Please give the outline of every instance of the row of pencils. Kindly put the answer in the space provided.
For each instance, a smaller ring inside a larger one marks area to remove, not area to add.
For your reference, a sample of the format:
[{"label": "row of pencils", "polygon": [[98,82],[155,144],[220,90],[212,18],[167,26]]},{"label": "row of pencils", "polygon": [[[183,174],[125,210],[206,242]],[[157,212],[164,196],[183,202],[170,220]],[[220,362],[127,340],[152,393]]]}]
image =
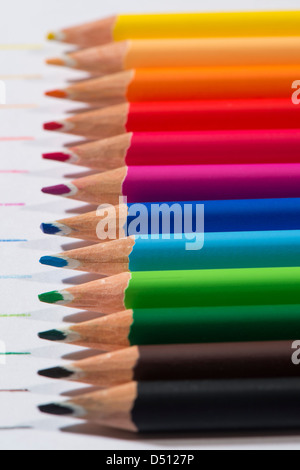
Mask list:
[{"label": "row of pencils", "polygon": [[[99,355],[63,366],[41,371],[41,376],[80,382],[98,387],[98,391],[40,407],[46,413],[72,416],[120,429],[137,432],[286,430],[300,428],[300,382],[296,339],[300,338],[300,109],[292,100],[296,80],[300,77],[300,11],[248,12],[148,15],[121,15],[48,34],[50,39],[76,45],[78,49],[62,57],[49,59],[48,64],[69,67],[90,72],[90,79],[47,93],[50,97],[85,102],[90,108],[67,119],[45,123],[44,129],[85,137],[85,143],[43,156],[47,159],[95,169],[95,174],[56,186],[44,188],[42,192],[99,205],[99,210],[41,225],[44,233],[79,239],[90,243],[87,247],[43,257],[41,264],[101,275],[100,280],[58,291],[41,294],[40,301],[105,314],[95,320],[41,333],[41,339],[72,344],[99,350]],[[160,216],[169,215],[168,224]]]}]

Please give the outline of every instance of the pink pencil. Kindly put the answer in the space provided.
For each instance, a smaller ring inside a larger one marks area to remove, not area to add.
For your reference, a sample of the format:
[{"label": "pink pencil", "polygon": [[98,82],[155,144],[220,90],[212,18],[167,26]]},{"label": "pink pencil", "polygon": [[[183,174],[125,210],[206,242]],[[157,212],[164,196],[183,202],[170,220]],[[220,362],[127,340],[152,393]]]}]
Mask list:
[{"label": "pink pencil", "polygon": [[300,129],[279,129],[277,130],[248,130],[181,132],[137,132],[124,134],[78,146],[72,147],[67,150],[44,155],[45,159],[81,165],[101,171],[108,171],[125,165],[129,166],[142,165],[189,165],[212,164],[277,163],[300,163]]}]

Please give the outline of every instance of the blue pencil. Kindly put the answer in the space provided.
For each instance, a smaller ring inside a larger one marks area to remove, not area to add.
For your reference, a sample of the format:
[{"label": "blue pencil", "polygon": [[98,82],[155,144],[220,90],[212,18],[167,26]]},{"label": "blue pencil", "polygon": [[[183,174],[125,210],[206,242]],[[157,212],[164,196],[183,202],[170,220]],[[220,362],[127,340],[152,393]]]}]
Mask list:
[{"label": "blue pencil", "polygon": [[[300,230],[300,198],[288,198],[286,199],[264,199],[242,200],[203,201],[182,202],[176,203],[171,202],[161,205],[148,203],[135,205],[131,204],[122,206],[116,209],[112,207],[111,220],[117,227],[117,237],[140,234],[183,233],[188,233],[196,231],[196,215],[198,214],[201,228],[198,232],[204,231],[205,233],[216,232],[261,231]],[[44,223],[41,227],[44,233],[51,235],[57,235],[99,242],[100,241],[97,227],[101,218],[97,212],[93,212],[49,223]],[[168,222],[163,224],[161,218],[153,225],[153,214],[157,214],[158,207],[163,210]],[[175,203],[179,209],[180,216],[174,217],[170,210]],[[201,220],[202,204],[204,204],[204,228]],[[121,221],[118,216],[121,211],[125,214]],[[122,230],[122,225],[126,223],[125,230]],[[186,227],[185,220],[189,222]]]}]

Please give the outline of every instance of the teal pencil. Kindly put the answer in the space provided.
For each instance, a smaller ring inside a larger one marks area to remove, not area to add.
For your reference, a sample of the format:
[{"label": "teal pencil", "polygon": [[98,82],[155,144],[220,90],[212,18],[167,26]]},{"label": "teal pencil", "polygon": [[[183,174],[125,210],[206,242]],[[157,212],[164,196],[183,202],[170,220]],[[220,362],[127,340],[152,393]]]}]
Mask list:
[{"label": "teal pencil", "polygon": [[285,267],[300,266],[300,230],[280,231],[236,232],[170,235],[165,239],[161,236],[157,239],[150,237],[146,238],[130,237],[96,245],[51,256],[42,257],[40,263],[56,267],[109,275],[119,274],[123,272],[148,271],[215,269],[274,267]]}]

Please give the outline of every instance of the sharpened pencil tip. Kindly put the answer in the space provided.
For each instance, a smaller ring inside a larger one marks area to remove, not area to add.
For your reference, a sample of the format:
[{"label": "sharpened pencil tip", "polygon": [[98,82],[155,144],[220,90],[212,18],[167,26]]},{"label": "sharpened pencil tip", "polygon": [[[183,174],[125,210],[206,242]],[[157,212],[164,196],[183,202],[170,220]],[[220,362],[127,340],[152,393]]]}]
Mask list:
[{"label": "sharpened pencil tip", "polygon": [[51,223],[42,223],[40,229],[41,227],[42,232],[46,234],[53,235],[57,234],[61,232],[60,228],[55,225]]},{"label": "sharpened pencil tip", "polygon": [[40,301],[44,303],[55,304],[59,302],[63,302],[64,300],[64,296],[58,291],[53,291],[45,293],[39,295],[38,297]]},{"label": "sharpened pencil tip", "polygon": [[64,341],[67,337],[67,336],[63,331],[54,329],[52,330],[51,330],[39,333],[38,336],[41,340],[42,339],[55,342],[56,341]]},{"label": "sharpened pencil tip", "polygon": [[62,224],[58,222],[55,222],[51,223],[42,223],[41,226],[41,230],[46,234],[50,235],[69,236],[72,231],[72,229],[66,225]]},{"label": "sharpened pencil tip", "polygon": [[48,122],[43,125],[43,129],[49,131],[56,131],[61,130],[64,126],[63,124],[58,122],[52,121],[53,122]]},{"label": "sharpened pencil tip", "polygon": [[59,268],[63,268],[67,266],[68,264],[68,262],[64,259],[60,257],[56,256],[44,256],[40,258],[40,263],[43,265],[45,265]]},{"label": "sharpened pencil tip", "polygon": [[56,57],[54,58],[50,58],[46,60],[46,62],[48,65],[61,66],[65,66],[65,62],[62,58],[58,58]]},{"label": "sharpened pencil tip", "polygon": [[61,162],[68,162],[72,158],[70,154],[68,154],[61,152],[54,152],[52,153],[46,153],[42,155],[44,160],[49,160]]},{"label": "sharpened pencil tip", "polygon": [[52,40],[56,40],[56,34],[53,32],[49,32],[47,36],[47,40],[54,41]]},{"label": "sharpened pencil tip", "polygon": [[54,195],[59,196],[65,196],[71,193],[72,191],[72,190],[69,186],[63,184],[59,185],[42,188],[42,192],[46,194]]},{"label": "sharpened pencil tip", "polygon": [[62,416],[68,415],[72,415],[74,414],[74,410],[70,407],[53,403],[51,404],[43,405],[38,407],[41,412],[46,414]]},{"label": "sharpened pencil tip", "polygon": [[39,371],[38,374],[43,377],[55,379],[63,379],[71,377],[74,373],[71,371],[63,367],[57,367],[53,368],[42,370]]},{"label": "sharpened pencil tip", "polygon": [[51,97],[58,98],[62,99],[67,98],[67,93],[63,90],[52,90],[47,92],[46,91],[45,95]]}]

